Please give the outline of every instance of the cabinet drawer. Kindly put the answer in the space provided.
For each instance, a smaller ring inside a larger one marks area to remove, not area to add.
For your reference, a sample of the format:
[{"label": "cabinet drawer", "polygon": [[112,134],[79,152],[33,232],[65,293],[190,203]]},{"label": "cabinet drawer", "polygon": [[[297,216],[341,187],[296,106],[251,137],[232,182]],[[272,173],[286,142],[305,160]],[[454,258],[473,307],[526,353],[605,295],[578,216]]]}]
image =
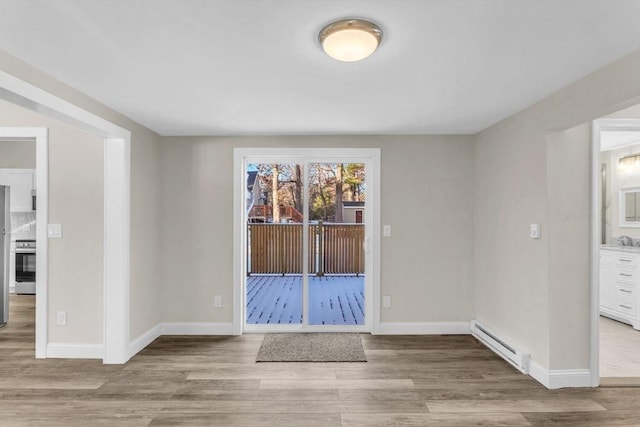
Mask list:
[{"label": "cabinet drawer", "polygon": [[616,281],[621,282],[629,283],[634,285],[638,283],[638,274],[637,270],[633,269],[616,269]]},{"label": "cabinet drawer", "polygon": [[628,306],[630,305],[634,306],[636,305],[638,288],[631,286],[626,286],[621,284],[617,284],[617,302],[622,303]]},{"label": "cabinet drawer", "polygon": [[635,269],[638,265],[638,256],[634,254],[616,254],[615,262],[617,266],[630,267]]},{"label": "cabinet drawer", "polygon": [[637,312],[638,308],[636,304],[632,302],[623,301],[619,301],[617,304],[616,310],[621,313],[627,316],[637,317],[638,310]]}]

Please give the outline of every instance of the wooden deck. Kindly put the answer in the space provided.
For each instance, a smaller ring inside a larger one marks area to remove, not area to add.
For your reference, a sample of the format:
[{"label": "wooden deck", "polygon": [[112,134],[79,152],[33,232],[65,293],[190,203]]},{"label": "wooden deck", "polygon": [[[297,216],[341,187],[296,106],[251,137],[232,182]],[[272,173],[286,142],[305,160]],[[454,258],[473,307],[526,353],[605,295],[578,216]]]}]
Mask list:
[{"label": "wooden deck", "polygon": [[[364,276],[309,276],[309,325],[364,325]],[[262,275],[247,277],[247,324],[302,324],[302,275]]]}]

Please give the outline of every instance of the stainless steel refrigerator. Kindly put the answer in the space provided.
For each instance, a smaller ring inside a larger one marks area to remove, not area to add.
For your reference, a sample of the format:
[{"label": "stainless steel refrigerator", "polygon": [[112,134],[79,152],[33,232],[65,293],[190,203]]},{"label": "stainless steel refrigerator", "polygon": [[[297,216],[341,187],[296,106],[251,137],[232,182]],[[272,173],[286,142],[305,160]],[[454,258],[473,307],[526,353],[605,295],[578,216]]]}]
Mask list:
[{"label": "stainless steel refrigerator", "polygon": [[11,236],[10,231],[10,186],[0,186],[0,326],[4,326],[8,322],[9,310],[9,257]]}]

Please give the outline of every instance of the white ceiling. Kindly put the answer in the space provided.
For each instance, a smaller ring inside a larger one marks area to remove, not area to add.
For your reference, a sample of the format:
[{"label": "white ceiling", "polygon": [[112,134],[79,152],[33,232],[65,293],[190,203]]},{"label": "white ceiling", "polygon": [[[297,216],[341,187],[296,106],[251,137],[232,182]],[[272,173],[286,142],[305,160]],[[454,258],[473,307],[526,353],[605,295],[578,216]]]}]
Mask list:
[{"label": "white ceiling", "polygon": [[[45,1],[0,0],[0,48],[164,135],[297,134],[408,134],[475,133],[640,47],[640,0],[484,0],[480,1],[344,0],[139,0]],[[379,50],[361,63],[341,63],[324,55],[317,41],[317,31],[334,19],[357,16],[378,23],[385,33]]]}]

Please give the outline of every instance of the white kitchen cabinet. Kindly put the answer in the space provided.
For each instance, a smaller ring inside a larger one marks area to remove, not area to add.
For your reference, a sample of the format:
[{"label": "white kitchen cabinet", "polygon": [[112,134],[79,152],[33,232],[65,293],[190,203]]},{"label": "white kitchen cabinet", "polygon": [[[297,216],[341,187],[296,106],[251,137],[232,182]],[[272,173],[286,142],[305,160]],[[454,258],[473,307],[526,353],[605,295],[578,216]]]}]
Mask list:
[{"label": "white kitchen cabinet", "polygon": [[0,169],[0,185],[7,185],[11,187],[11,212],[24,212],[32,210],[32,192],[35,188],[34,182],[35,174],[35,170],[31,169]]},{"label": "white kitchen cabinet", "polygon": [[600,314],[607,317],[632,325],[634,329],[640,330],[640,252],[611,248],[602,248],[600,252]]}]

